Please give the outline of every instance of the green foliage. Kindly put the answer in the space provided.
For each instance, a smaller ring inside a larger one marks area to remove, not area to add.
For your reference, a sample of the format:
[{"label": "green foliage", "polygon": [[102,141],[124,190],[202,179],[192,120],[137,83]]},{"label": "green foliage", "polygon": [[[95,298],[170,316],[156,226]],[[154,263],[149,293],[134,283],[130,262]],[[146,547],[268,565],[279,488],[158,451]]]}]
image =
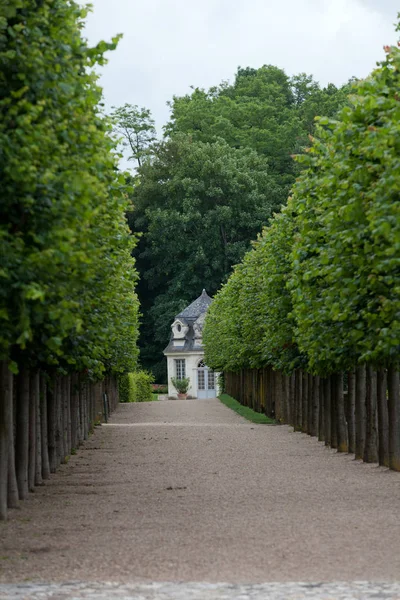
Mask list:
[{"label": "green foliage", "polygon": [[219,398],[222,403],[229,408],[235,411],[237,414],[254,423],[261,424],[274,424],[275,422],[264,414],[255,412],[251,408],[241,405],[238,401],[227,394],[222,394]]},{"label": "green foliage", "polygon": [[119,375],[118,380],[119,401],[122,403],[126,403],[133,402],[133,382],[131,373],[127,373]]},{"label": "green foliage", "polygon": [[[310,134],[314,134],[316,125],[315,119],[317,116],[332,117],[336,117],[340,109],[349,104],[348,97],[352,89],[352,84],[357,80],[352,80],[338,89],[334,84],[328,84],[326,88],[322,88],[314,81],[312,76],[302,73],[291,78],[291,84],[298,116],[301,120],[304,131]],[[308,141],[304,140],[304,145],[309,145]]]},{"label": "green foliage", "polygon": [[153,400],[153,390],[152,385],[154,382],[154,377],[149,373],[145,371],[137,371],[129,375],[132,377],[132,395],[131,397],[133,402],[149,402]]},{"label": "green foliage", "polygon": [[234,371],[243,368],[256,368],[269,364],[278,369],[290,371],[299,364],[300,358],[294,338],[294,323],[290,315],[292,308],[290,295],[286,288],[290,267],[290,254],[293,237],[293,219],[289,209],[284,208],[281,214],[277,214],[246,255],[241,264],[237,266],[227,283],[217,294],[207,314],[203,334],[205,346],[205,359],[208,365],[214,369]]},{"label": "green foliage", "polygon": [[[275,368],[289,372],[299,365],[322,375],[351,368],[358,363],[367,362],[377,366],[387,366],[399,361],[400,339],[400,163],[399,159],[400,143],[400,47],[385,47],[387,57],[367,79],[354,85],[350,99],[335,120],[327,117],[320,118],[309,151],[297,158],[304,168],[286,208],[272,220],[217,295],[207,314],[203,335],[206,361],[213,369],[231,371],[270,364]],[[311,81],[297,81],[297,95],[305,97]]]},{"label": "green foliage", "polygon": [[139,171],[140,181],[134,192],[135,212],[133,216],[132,227],[143,232],[136,255],[142,276],[139,288],[145,319],[142,344],[156,354],[167,344],[172,318],[206,286],[209,293],[213,294],[228,275],[233,264],[241,260],[251,240],[279,206],[279,196],[276,192],[276,186],[269,176],[266,161],[251,150],[235,150],[222,140],[211,143],[194,142],[190,136],[179,135],[172,140],[159,144],[152,161],[147,161]]},{"label": "green foliage", "polygon": [[205,363],[215,371],[236,371],[243,366],[242,355],[241,333],[240,292],[241,286],[240,265],[234,269],[227,283],[223,285],[215,297],[207,312],[203,332],[203,343],[205,347]]},{"label": "green foliage", "polygon": [[113,123],[113,131],[117,136],[122,147],[129,149],[130,155],[128,160],[135,160],[140,167],[146,156],[149,156],[151,145],[156,139],[155,123],[151,116],[150,110],[133,105],[125,104],[124,106],[115,108],[111,114],[111,118]]},{"label": "green foliage", "polygon": [[90,377],[100,377],[106,371],[122,372],[135,367],[137,355],[138,303],[134,289],[137,275],[130,255],[137,239],[129,233],[125,217],[129,204],[123,178],[118,175],[110,124],[100,113],[101,90],[97,85],[94,67],[105,64],[104,52],[116,48],[117,37],[110,44],[102,42],[92,49],[81,35],[86,11],[73,1],[55,0],[48,2],[26,1],[15,4],[15,10],[2,6],[0,10],[0,126],[1,168],[0,248],[3,260],[0,275],[0,357],[14,360],[16,364],[26,362],[87,373]]},{"label": "green foliage", "polygon": [[259,333],[261,341],[260,359],[257,366],[268,364],[275,369],[289,373],[294,369],[301,366],[306,368],[307,360],[305,356],[300,355],[295,335],[295,322],[292,315],[292,302],[287,286],[291,270],[291,251],[296,228],[296,224],[291,207],[290,200],[288,206],[284,208],[281,214],[276,215],[270,227],[265,229],[256,250],[259,254],[260,269],[262,280],[258,303],[259,319],[262,324]]},{"label": "green foliage", "polygon": [[400,210],[399,197],[400,165],[399,161],[400,109],[398,94],[400,82],[400,50],[396,47],[386,47],[387,57],[371,75],[354,88],[351,106],[343,110],[338,121],[321,118],[312,149],[301,161],[307,168],[294,188],[293,209],[297,212],[298,233],[293,250],[293,271],[291,285],[295,316],[298,324],[297,336],[300,347],[309,354],[311,366],[318,371],[344,369],[358,361],[387,365],[398,360],[400,341]]},{"label": "green foliage", "polygon": [[323,90],[311,77],[303,74],[289,78],[282,69],[271,65],[265,65],[258,69],[239,68],[233,84],[224,83],[207,91],[197,88],[189,95],[174,98],[171,104],[172,114],[170,123],[166,127],[166,133],[171,136],[179,132],[189,133],[195,140],[206,142],[222,137],[233,148],[253,148],[258,154],[268,158],[269,169],[280,189],[282,204],[286,199],[288,191],[297,170],[291,158],[292,154],[300,151],[308,142],[307,135],[313,131],[314,116],[323,115],[333,116],[346,101],[347,86],[339,90],[331,84]]},{"label": "green foliage", "polygon": [[190,378],[185,378],[179,379],[175,377],[171,377],[171,381],[178,393],[182,394],[186,394],[190,386]]},{"label": "green foliage", "polygon": [[220,394],[224,394],[226,390],[225,381],[225,376],[223,372],[220,372],[217,378],[217,389],[219,390]]},{"label": "green foliage", "polygon": [[153,400],[153,385],[154,379],[152,375],[145,371],[136,371],[132,373],[126,373],[119,376],[118,381],[120,402],[126,403],[131,402],[148,402]]},{"label": "green foliage", "polygon": [[290,156],[309,144],[308,135],[314,131],[314,116],[318,114],[333,116],[346,101],[347,86],[339,89],[332,85],[323,89],[309,76],[303,74],[290,78],[279,68],[266,64],[259,69],[239,68],[233,84],[224,83],[207,91],[196,88],[191,95],[174,98],[171,104],[171,118],[165,129],[166,141],[152,146],[152,156],[145,160],[139,170],[133,197],[135,209],[129,216],[132,230],[144,232],[135,253],[141,278],[138,290],[144,316],[140,342],[142,364],[152,365],[159,376],[165,362],[159,363],[162,349],[167,343],[173,317],[204,288],[213,295],[230,274],[233,266],[241,261],[251,242],[285,202],[299,168]]}]

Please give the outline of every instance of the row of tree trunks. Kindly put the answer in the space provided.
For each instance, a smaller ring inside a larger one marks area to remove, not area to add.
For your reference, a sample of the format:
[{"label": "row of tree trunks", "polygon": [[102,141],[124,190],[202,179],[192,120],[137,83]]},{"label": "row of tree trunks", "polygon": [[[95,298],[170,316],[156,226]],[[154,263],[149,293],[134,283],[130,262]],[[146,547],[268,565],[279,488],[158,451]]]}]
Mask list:
[{"label": "row of tree trunks", "polygon": [[370,366],[363,365],[345,374],[337,373],[325,378],[312,375],[299,369],[290,376],[274,371],[268,367],[261,369],[247,369],[234,373],[225,373],[225,391],[242,404],[263,413],[279,422],[291,424],[294,429],[318,438],[322,442],[340,452],[355,454],[355,458],[368,462],[377,463],[400,472],[400,407],[399,374],[398,369],[393,367],[376,371]]},{"label": "row of tree trunks", "polygon": [[17,508],[24,499],[56,471],[58,466],[66,460],[88,436],[95,424],[104,420],[104,416],[114,411],[119,401],[117,382],[111,377],[96,383],[86,381],[77,374],[70,376],[57,376],[50,378],[47,374],[22,367],[18,375],[14,376],[9,369],[6,361],[0,361],[0,519],[7,519],[8,508]]}]

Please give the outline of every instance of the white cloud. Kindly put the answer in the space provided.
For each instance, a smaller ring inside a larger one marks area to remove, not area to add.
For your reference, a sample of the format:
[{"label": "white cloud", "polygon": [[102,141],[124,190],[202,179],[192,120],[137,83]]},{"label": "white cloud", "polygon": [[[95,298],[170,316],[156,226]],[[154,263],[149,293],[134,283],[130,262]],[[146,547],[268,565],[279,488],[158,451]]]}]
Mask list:
[{"label": "white cloud", "polygon": [[109,64],[104,68],[101,80],[107,105],[120,105],[126,102],[147,106],[152,110],[159,128],[169,118],[166,103],[174,94],[179,95],[189,92],[191,85],[207,88],[227,79],[233,79],[237,66],[259,67],[263,64],[273,64],[284,68],[288,74],[303,72],[312,73],[323,85],[331,81],[340,85],[352,76],[364,77],[374,68],[376,61],[383,57],[382,45],[396,40],[393,24],[396,18],[396,0],[288,0],[279,2],[270,0],[158,0],[140,1],[136,0],[92,0],[94,11],[88,20],[87,34],[92,44],[101,39],[110,39],[115,33],[123,33],[124,37],[117,50],[109,55]]}]

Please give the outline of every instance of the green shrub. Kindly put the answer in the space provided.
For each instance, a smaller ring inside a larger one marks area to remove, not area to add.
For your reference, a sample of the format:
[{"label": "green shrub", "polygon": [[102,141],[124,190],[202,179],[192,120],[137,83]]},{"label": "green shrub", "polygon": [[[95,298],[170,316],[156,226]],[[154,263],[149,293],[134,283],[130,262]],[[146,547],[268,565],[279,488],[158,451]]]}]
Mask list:
[{"label": "green shrub", "polygon": [[154,377],[151,373],[144,371],[137,371],[137,372],[130,374],[132,381],[132,402],[151,402],[153,399],[153,389],[152,385],[154,382]]},{"label": "green shrub", "polygon": [[154,378],[152,374],[146,371],[136,371],[138,372],[124,374],[119,377],[119,390],[120,402],[126,403],[131,402],[149,402],[153,400],[153,386]]},{"label": "green shrub", "polygon": [[179,394],[186,394],[190,386],[190,378],[185,378],[179,379],[175,377],[171,377],[171,381],[173,385]]},{"label": "green shrub", "polygon": [[223,372],[218,375],[218,386],[219,394],[225,394],[226,390],[225,385],[225,376]]},{"label": "green shrub", "polygon": [[128,374],[124,374],[119,376],[118,380],[119,400],[121,403],[125,403],[129,402],[129,378]]}]

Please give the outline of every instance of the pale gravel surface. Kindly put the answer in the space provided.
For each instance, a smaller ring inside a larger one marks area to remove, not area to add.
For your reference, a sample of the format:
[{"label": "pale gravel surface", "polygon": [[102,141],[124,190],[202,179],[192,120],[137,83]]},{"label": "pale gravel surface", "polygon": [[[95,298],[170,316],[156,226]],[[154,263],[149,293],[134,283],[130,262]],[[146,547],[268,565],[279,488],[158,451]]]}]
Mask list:
[{"label": "pale gravel surface", "polygon": [[10,521],[0,524],[0,583],[87,581],[141,584],[142,588],[110,588],[108,597],[93,588],[93,595],[60,595],[61,591],[37,593],[0,588],[0,598],[136,598],[142,600],[171,598],[191,600],[282,598],[370,598],[375,588],[375,598],[400,598],[399,586],[392,588],[389,596],[371,583],[360,595],[346,595],[346,589],[335,583],[336,596],[328,595],[328,588],[267,586],[269,593],[259,587],[176,587],[172,595],[161,595],[169,585],[155,589],[149,582],[225,582],[234,583],[366,581],[394,582],[400,580],[400,474],[354,461],[351,456],[339,455],[306,435],[292,432],[287,426],[252,425],[213,399],[200,401],[169,401],[146,404],[121,405],[108,426],[101,426],[75,457],[25,502],[21,511],[11,511]]},{"label": "pale gravel surface", "polygon": [[28,584],[17,586],[0,586],[0,600],[65,600],[69,599],[90,600],[400,600],[400,584],[387,583],[379,584],[374,584],[366,582],[319,584],[293,583],[243,584],[167,583],[139,584],[113,584],[109,583],[97,584],[80,582],[63,584]]}]

